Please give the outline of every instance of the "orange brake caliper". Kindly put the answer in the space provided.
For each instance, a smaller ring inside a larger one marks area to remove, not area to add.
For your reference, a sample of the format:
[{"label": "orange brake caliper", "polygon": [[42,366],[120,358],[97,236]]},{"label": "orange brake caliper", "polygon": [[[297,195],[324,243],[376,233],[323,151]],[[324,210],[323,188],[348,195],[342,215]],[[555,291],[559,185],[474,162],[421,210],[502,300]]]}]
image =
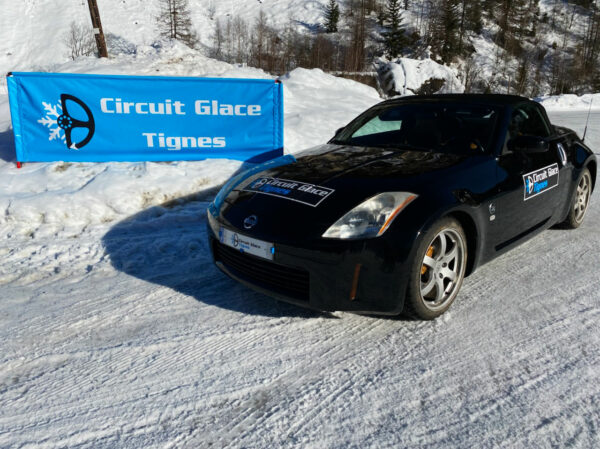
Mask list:
[{"label": "orange brake caliper", "polygon": [[[433,245],[429,247],[426,253],[426,256],[431,257],[433,256],[433,252],[434,250]],[[421,275],[423,275],[427,272],[428,268],[424,263],[422,266],[421,273]]]}]

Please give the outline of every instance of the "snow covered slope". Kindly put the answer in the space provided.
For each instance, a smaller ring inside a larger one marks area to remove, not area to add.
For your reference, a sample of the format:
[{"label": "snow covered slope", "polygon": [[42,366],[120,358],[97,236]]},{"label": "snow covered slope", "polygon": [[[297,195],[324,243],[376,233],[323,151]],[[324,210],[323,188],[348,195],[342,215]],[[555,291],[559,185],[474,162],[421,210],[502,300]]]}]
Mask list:
[{"label": "snow covered slope", "polygon": [[[80,0],[23,0],[11,2],[6,1],[1,4],[0,25],[0,73],[4,74],[9,71],[28,70],[43,68],[68,61],[68,48],[64,41],[71,22],[91,27],[87,2]],[[262,10],[271,22],[283,25],[292,19],[299,28],[310,27],[322,22],[324,0],[190,0],[189,4],[194,26],[203,45],[211,45],[216,19],[237,16],[251,22]],[[149,46],[159,40],[156,24],[160,0],[98,0],[99,11],[111,54],[118,53],[120,48],[134,53],[137,46]],[[213,7],[215,13],[212,20],[209,13]]]},{"label": "snow covered slope", "polygon": [[[397,60],[387,63],[381,68],[381,72],[384,86],[382,86],[385,92],[392,94],[402,95],[429,94],[464,93],[465,87],[453,70],[430,59],[417,60],[409,58],[398,58]],[[430,85],[431,92],[422,92],[422,89],[427,87],[432,82],[440,81],[443,85],[434,87]]]}]

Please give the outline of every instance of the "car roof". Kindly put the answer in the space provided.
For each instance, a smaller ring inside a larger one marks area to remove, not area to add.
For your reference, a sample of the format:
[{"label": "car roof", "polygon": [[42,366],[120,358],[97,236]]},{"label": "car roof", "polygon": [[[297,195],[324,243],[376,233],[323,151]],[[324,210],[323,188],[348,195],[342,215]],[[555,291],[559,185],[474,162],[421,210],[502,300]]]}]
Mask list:
[{"label": "car roof", "polygon": [[515,95],[493,94],[437,94],[435,95],[418,95],[398,97],[383,102],[383,104],[397,104],[406,103],[429,102],[449,102],[472,103],[487,104],[505,106],[513,106],[525,102],[531,102],[531,100],[525,97]]}]

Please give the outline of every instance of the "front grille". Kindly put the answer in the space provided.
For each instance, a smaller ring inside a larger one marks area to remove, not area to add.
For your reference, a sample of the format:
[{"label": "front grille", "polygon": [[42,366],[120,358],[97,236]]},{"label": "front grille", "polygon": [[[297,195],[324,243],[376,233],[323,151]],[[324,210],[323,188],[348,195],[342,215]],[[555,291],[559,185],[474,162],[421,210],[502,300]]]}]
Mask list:
[{"label": "front grille", "polygon": [[215,240],[213,244],[213,250],[215,261],[219,261],[234,275],[255,285],[298,300],[308,301],[309,297],[309,273],[305,270],[284,266],[246,254],[222,244]]}]

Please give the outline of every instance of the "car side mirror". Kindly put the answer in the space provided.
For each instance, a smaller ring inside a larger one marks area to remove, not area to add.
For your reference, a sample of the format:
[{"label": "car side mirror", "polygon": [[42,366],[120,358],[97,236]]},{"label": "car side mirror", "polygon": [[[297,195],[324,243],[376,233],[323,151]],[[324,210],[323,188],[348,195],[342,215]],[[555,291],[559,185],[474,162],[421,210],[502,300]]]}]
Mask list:
[{"label": "car side mirror", "polygon": [[508,150],[515,152],[521,152],[526,154],[537,153],[541,153],[545,152],[549,150],[549,145],[547,141],[539,137],[531,136],[519,136],[508,141]]},{"label": "car side mirror", "polygon": [[339,133],[346,127],[342,127],[338,129],[337,129],[334,135],[335,136],[339,135]]}]

